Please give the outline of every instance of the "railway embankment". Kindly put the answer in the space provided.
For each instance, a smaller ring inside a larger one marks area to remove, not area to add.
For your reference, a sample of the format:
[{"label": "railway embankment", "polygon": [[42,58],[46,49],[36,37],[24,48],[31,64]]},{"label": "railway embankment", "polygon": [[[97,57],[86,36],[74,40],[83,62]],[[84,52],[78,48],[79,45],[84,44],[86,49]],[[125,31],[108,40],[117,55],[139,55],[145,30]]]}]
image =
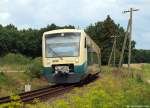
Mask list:
[{"label": "railway embankment", "polygon": [[150,102],[149,104],[150,96],[150,86],[148,82],[147,84],[147,79],[150,79],[150,64],[144,64],[138,68],[132,68],[132,73],[130,74],[129,75],[128,70],[126,67],[119,70],[117,68],[103,67],[102,68],[100,76],[97,80],[86,85],[80,88],[76,88],[69,93],[64,95],[63,97],[58,98],[54,101],[46,104],[37,102],[36,106],[41,106],[45,107],[47,106],[51,108],[57,108],[61,107],[66,108],[119,108],[136,106],[149,107],[150,107]]},{"label": "railway embankment", "polygon": [[[124,107],[137,105],[150,106],[149,99],[150,101],[150,82],[149,84],[150,76],[150,64],[134,64],[133,63],[132,68],[130,75],[127,71],[127,70],[126,66],[125,66],[119,70],[117,68],[107,67],[103,66],[101,69],[101,73],[99,78],[96,80],[85,85],[79,87],[79,86],[74,88],[70,91],[53,97],[52,99],[48,99],[44,102],[42,102],[37,99],[33,102],[37,104],[28,104],[20,103],[20,101],[18,101],[14,103],[10,103],[5,106],[11,106],[15,108],[18,104],[18,107],[35,108],[39,107],[44,108],[44,107],[53,108],[58,108],[62,107],[67,108],[92,108],[107,107],[105,108],[112,107],[110,108],[117,107]],[[38,72],[39,72],[40,62],[40,58],[32,59],[20,55],[16,55],[8,54],[10,55],[6,55],[6,57],[0,58],[0,69],[3,70],[0,74],[0,97],[16,94],[24,91],[24,85],[29,83],[32,85],[32,89],[36,89],[47,85],[48,83],[44,80],[38,77],[37,71]],[[8,71],[13,71],[14,72],[10,72]],[[25,72],[20,72],[20,71],[24,71]],[[16,98],[15,96],[12,98]],[[37,67],[39,68],[34,68]]]},{"label": "railway embankment", "polygon": [[31,85],[31,90],[36,89],[42,87],[46,85],[48,85],[47,81],[46,81],[39,75],[42,64],[41,66],[41,58],[38,58],[32,59],[19,54],[11,54],[11,53],[5,56],[0,58],[0,97],[6,96],[14,94],[17,94],[24,91],[26,83]]},{"label": "railway embankment", "polygon": [[102,67],[101,73],[99,78],[96,80],[88,84],[81,87],[76,87],[72,90],[69,92],[64,94],[59,97],[59,96],[51,101],[41,102],[37,100],[33,102],[37,104],[25,104],[24,107],[29,108],[35,108],[39,107],[44,108],[115,108],[130,107],[135,106],[150,107],[150,102],[149,104],[150,96],[150,86],[148,82],[147,84],[147,79],[150,79],[150,66],[149,64],[145,64],[139,68],[132,68],[132,72],[133,73],[129,74],[126,67],[123,68],[119,70],[116,68],[106,67]]}]

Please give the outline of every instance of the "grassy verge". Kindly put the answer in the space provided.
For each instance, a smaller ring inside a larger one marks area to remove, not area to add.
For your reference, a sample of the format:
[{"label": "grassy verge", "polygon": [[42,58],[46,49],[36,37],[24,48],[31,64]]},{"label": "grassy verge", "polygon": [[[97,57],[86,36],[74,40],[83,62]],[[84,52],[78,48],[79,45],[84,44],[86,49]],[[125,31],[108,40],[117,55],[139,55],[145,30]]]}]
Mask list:
[{"label": "grassy verge", "polygon": [[[50,103],[45,103],[37,101],[39,100],[34,101],[38,104],[31,105],[33,104],[24,104],[19,102],[14,103],[10,103],[3,106],[11,106],[11,108],[18,108],[22,107],[29,108],[121,108],[138,106],[146,107],[150,107],[150,84],[148,81],[150,78],[150,64],[145,64],[138,68],[132,68],[132,73],[129,74],[127,68],[122,68],[119,70],[116,68],[106,67],[102,67],[101,70],[101,75],[99,79],[81,88],[76,88],[69,93],[60,98],[58,98],[54,101]],[[17,74],[13,74],[13,76],[17,76],[18,77],[19,76],[22,81],[20,81],[16,78],[9,75],[5,73],[0,75],[0,81],[1,85],[5,85],[9,83],[9,87],[5,87],[8,88],[14,88],[13,86],[19,84],[17,83],[24,85],[24,81],[29,79],[30,74],[20,74],[22,75]],[[34,65],[30,66],[32,67],[36,66],[40,63],[40,59],[35,59],[34,61]],[[35,84],[38,84],[42,84],[40,83],[36,83],[39,81],[34,80],[33,83],[36,87],[39,86]],[[39,70],[35,68],[34,68],[29,68],[36,72]]]},{"label": "grassy verge", "polygon": [[31,59],[19,54],[14,54],[10,53],[5,56],[0,58],[0,71],[6,72],[4,71],[15,71],[13,70],[18,71],[26,71],[28,69],[28,65],[31,64]]},{"label": "grassy verge", "polygon": [[46,81],[41,79],[40,76],[40,71],[42,68],[42,62],[41,58],[36,58],[34,59],[28,58],[22,55],[18,54],[11,54],[11,53],[5,56],[0,58],[0,97],[14,94],[18,93],[23,92],[25,83],[26,84],[29,83],[32,85],[32,89],[35,89],[44,86],[48,84]]},{"label": "grassy verge", "polygon": [[46,86],[48,83],[44,80],[40,78],[35,78],[31,79],[29,75],[25,73],[15,72],[17,73],[12,72],[14,73],[0,73],[0,97],[6,96],[19,93],[22,92],[24,92],[24,88],[25,84],[26,84],[30,83],[32,87],[31,86],[32,91],[34,89],[36,89],[40,87]]},{"label": "grassy verge", "polygon": [[[55,101],[49,104],[41,103],[39,102],[35,105],[26,105],[27,108],[34,108],[38,107],[47,108],[121,108],[139,106],[149,106],[150,108],[150,84],[146,82],[144,77],[150,78],[149,69],[150,65],[146,64],[139,69],[132,69],[133,75],[129,75],[126,68],[122,68],[121,70],[116,69],[107,67],[103,67],[102,70],[102,74],[100,78],[96,81],[89,84],[81,88],[77,88],[75,89],[70,93],[66,94],[64,98],[60,99],[58,99]],[[139,72],[142,72],[142,78],[143,79],[139,80],[137,74],[139,74]]]}]

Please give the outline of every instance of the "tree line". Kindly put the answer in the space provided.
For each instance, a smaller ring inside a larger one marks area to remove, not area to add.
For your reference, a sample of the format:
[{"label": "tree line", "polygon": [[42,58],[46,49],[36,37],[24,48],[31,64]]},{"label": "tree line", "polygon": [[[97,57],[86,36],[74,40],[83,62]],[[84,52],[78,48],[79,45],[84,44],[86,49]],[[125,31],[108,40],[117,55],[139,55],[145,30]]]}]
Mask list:
[{"label": "tree line", "polygon": [[[36,57],[42,56],[42,36],[45,31],[55,30],[58,29],[62,29],[66,28],[73,29],[76,27],[72,25],[60,26],[58,26],[54,24],[46,25],[48,26],[40,29],[31,29],[33,28],[19,30],[17,27],[11,24],[8,25],[4,26],[0,25],[0,56],[3,56],[9,53],[19,53],[29,57],[35,58]],[[112,47],[114,39],[113,36],[117,36],[117,43],[116,50],[117,60],[119,60],[122,46],[125,34],[125,32],[124,28],[114,22],[112,18],[108,15],[104,21],[99,21],[94,24],[92,24],[88,26],[85,28],[85,32],[96,42],[101,49],[102,55],[102,64],[107,64],[108,60]],[[135,49],[135,45],[137,43],[134,41],[132,41],[132,49],[134,50],[132,60],[134,62],[150,62],[150,59],[146,59],[149,58],[150,58],[150,51],[148,50],[139,50]],[[125,53],[124,62],[127,62],[127,55],[128,49],[127,51],[128,46],[128,42],[126,46]]]},{"label": "tree line", "polygon": [[18,30],[14,25],[10,24],[6,26],[4,26],[0,25],[0,56],[2,56],[6,54],[11,52],[12,53],[20,53],[27,56],[32,57],[37,57],[41,56],[42,52],[41,53],[42,45],[42,36],[45,31],[53,30],[57,29],[68,28],[74,28],[74,26],[68,25],[70,26],[65,26],[61,27],[57,26],[54,24],[48,25],[47,27],[39,29],[34,29],[30,28],[28,29]]}]

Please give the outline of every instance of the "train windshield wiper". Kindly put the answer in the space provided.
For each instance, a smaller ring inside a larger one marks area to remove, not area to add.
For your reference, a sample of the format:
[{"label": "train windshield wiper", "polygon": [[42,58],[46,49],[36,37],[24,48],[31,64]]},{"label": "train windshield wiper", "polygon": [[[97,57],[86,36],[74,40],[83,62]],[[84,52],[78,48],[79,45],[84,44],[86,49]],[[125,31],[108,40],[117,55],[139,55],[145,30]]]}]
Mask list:
[{"label": "train windshield wiper", "polygon": [[63,57],[58,55],[50,46],[47,47],[54,53],[56,57],[59,57],[62,61],[63,59]]}]

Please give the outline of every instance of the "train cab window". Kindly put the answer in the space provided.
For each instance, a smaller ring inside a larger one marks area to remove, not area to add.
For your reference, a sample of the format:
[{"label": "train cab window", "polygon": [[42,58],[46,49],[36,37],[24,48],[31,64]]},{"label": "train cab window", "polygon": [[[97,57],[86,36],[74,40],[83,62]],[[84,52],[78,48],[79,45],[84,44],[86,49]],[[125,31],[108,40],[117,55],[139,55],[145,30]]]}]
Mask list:
[{"label": "train cab window", "polygon": [[75,57],[79,56],[80,52],[80,39],[81,33],[77,32],[71,33],[73,32],[69,32],[65,33],[61,33],[49,34],[45,35],[45,45],[46,57],[50,58],[65,57]]}]

